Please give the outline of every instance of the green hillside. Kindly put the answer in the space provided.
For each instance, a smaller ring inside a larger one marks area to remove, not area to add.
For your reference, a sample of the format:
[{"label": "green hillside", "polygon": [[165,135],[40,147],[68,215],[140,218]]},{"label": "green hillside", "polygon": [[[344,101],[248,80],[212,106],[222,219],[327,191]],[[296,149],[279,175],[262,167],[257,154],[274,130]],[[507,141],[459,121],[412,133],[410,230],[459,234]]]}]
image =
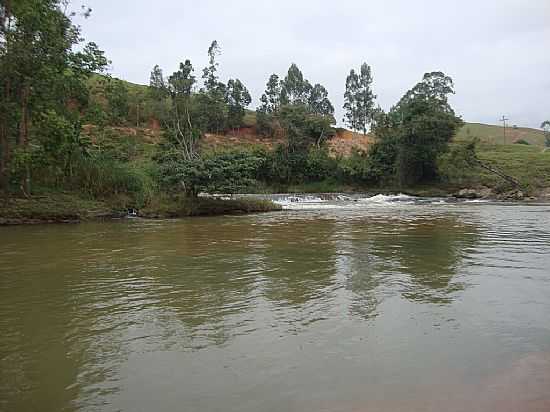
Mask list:
[{"label": "green hillside", "polygon": [[459,131],[457,135],[456,140],[460,141],[475,137],[479,138],[483,143],[494,144],[512,144],[518,140],[522,139],[533,145],[544,146],[544,135],[542,131],[536,129],[521,127],[506,127],[506,134],[504,137],[504,130],[502,126],[476,123],[466,123]]}]

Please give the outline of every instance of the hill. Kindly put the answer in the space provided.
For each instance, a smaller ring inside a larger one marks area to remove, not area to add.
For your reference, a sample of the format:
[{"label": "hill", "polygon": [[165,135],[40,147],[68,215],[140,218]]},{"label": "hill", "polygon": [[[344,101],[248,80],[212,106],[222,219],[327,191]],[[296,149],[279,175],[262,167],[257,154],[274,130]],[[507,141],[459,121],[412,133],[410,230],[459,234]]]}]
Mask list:
[{"label": "hill", "polygon": [[460,129],[455,140],[460,141],[468,139],[472,137],[477,137],[484,143],[497,145],[500,144],[512,144],[520,140],[524,140],[532,145],[543,146],[545,140],[544,133],[540,130],[523,127],[507,127],[504,135],[504,126],[476,123],[467,123]]},{"label": "hill", "polygon": [[[544,147],[545,139],[542,130],[524,127],[511,126],[506,128],[505,135],[503,126],[478,123],[472,123],[466,122],[457,134],[455,141],[464,141],[476,137],[483,143],[493,145],[512,144],[522,139],[532,145]],[[224,141],[223,136],[207,135],[205,145],[211,149],[217,145],[224,147],[235,145],[240,146],[250,144],[259,144],[271,147],[280,141],[269,141],[255,134],[254,129],[256,122],[256,113],[252,110],[247,110],[241,130],[227,133],[228,140]],[[129,111],[129,117],[133,120],[133,124],[152,129],[158,129],[158,123],[155,119],[149,118],[148,107],[150,103],[148,92],[148,86],[129,82],[124,80],[120,80],[125,86],[128,91]],[[331,154],[348,156],[354,148],[365,152],[373,140],[372,136],[354,132],[343,128],[338,128],[336,137],[329,143]],[[90,79],[89,85],[92,96],[100,100],[102,95],[104,95],[105,77],[97,75]]]},{"label": "hill", "polygon": [[[507,127],[505,136],[503,126],[477,123],[465,123],[456,136],[453,142],[457,143],[477,138],[480,142],[478,146],[478,155],[481,160],[518,179],[523,186],[535,192],[550,186],[550,151],[544,151],[544,133],[540,130],[523,127]],[[151,161],[155,146],[163,140],[159,124],[150,114],[146,108],[151,104],[147,86],[122,81],[128,92],[129,113],[125,123],[115,127],[109,126],[99,136],[98,129],[92,126],[84,129],[95,144],[121,149],[129,161],[139,167],[142,163]],[[248,149],[252,147],[263,147],[270,150],[284,141],[281,137],[272,138],[259,135],[256,131],[256,112],[247,110],[242,127],[229,131],[224,134],[204,134],[200,144],[205,151],[223,151],[235,148]],[[370,134],[365,135],[342,128],[337,128],[335,136],[328,141],[329,152],[334,157],[347,157],[355,150],[367,152],[374,139]],[[466,185],[486,185],[492,187],[499,186],[499,178],[481,170],[474,178],[462,183]],[[100,103],[105,93],[105,78],[98,76],[91,79],[89,86],[93,98]],[[522,139],[529,144],[513,144]]]}]

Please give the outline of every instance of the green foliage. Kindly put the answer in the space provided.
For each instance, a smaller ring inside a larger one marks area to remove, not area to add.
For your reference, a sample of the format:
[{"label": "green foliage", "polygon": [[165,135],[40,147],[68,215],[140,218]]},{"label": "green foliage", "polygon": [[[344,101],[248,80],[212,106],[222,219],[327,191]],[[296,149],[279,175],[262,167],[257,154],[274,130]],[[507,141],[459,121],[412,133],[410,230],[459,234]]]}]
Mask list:
[{"label": "green foliage", "polygon": [[285,131],[288,139],[288,144],[290,152],[299,151],[305,152],[313,145],[320,147],[325,140],[333,135],[334,131],[332,125],[334,118],[311,113],[305,105],[286,105],[281,108],[279,117],[281,124]]},{"label": "green foliage", "polygon": [[150,97],[155,101],[159,101],[166,97],[168,93],[168,87],[164,79],[163,72],[161,68],[157,65],[155,65],[150,75],[149,90]]},{"label": "green foliage", "polygon": [[234,129],[239,127],[242,125],[245,114],[245,109],[251,102],[251,97],[247,89],[239,79],[234,80],[230,79],[227,86],[227,94],[226,99],[228,107],[227,122],[227,126]]},{"label": "green foliage", "polygon": [[297,65],[293,63],[288,70],[287,74],[283,80],[279,82],[279,77],[275,74],[271,75],[267,82],[265,92],[260,99],[262,103],[256,112],[257,120],[256,128],[259,134],[266,136],[273,136],[277,130],[282,129],[288,138],[290,151],[301,150],[307,150],[311,144],[321,145],[323,141],[334,133],[331,126],[335,122],[334,115],[334,108],[328,97],[328,92],[321,84],[312,85],[303,75]]},{"label": "green foliage", "polygon": [[81,157],[75,171],[75,176],[71,183],[82,191],[95,198],[108,198],[114,196],[126,195],[130,201],[130,206],[139,207],[150,201],[156,192],[156,185],[155,181],[156,167],[154,164],[142,165],[137,165],[118,160],[108,153],[97,152],[89,156]]},{"label": "green foliage", "polygon": [[515,141],[514,144],[529,145],[531,144],[527,141],[523,139],[519,139]]},{"label": "green foliage", "polygon": [[108,104],[110,120],[112,124],[124,124],[128,117],[129,109],[129,103],[128,90],[123,82],[117,79],[108,78],[105,90],[105,94]]},{"label": "green foliage", "polygon": [[274,115],[263,112],[258,109],[256,113],[256,126],[255,124],[256,132],[260,135],[266,137],[274,136],[277,129],[276,123],[276,119]]},{"label": "green foliage", "polygon": [[264,181],[272,183],[274,182],[287,184],[293,181],[301,181],[303,177],[300,173],[300,175],[294,172],[297,170],[301,172],[305,169],[306,160],[304,154],[300,152],[289,152],[287,145],[278,145],[273,151],[269,153],[265,163],[265,167],[261,170],[260,177]]},{"label": "green foliage", "polygon": [[208,50],[209,66],[203,69],[204,91],[209,94],[219,93],[221,88],[223,88],[223,84],[219,82],[217,72],[219,65],[215,58],[221,54],[221,49],[217,41],[215,39],[211,44]]},{"label": "green foliage", "polygon": [[281,83],[281,94],[280,99],[281,105],[307,105],[310,97],[312,87],[308,80],[305,79],[302,73],[296,64],[292,63],[285,77]]},{"label": "green foliage", "polygon": [[306,159],[306,165],[304,173],[304,176],[307,181],[321,181],[336,176],[338,169],[338,163],[337,159],[330,157],[327,148],[312,148],[309,152]]},{"label": "green foliage", "polygon": [[[388,115],[380,115],[377,120],[375,130],[378,141],[384,147],[382,151],[384,160],[380,161],[373,160],[371,164],[380,166],[386,161],[393,159],[394,177],[398,184],[402,186],[408,186],[432,180],[437,176],[437,157],[446,151],[449,143],[462,123],[461,119],[455,115],[447,100],[447,95],[454,92],[452,79],[439,72],[425,74],[423,80],[412,89],[408,91]],[[389,172],[387,167],[374,167],[375,172]],[[369,157],[375,158],[377,151],[372,151]]]},{"label": "green foliage", "polygon": [[182,190],[191,196],[195,196],[200,192],[217,193],[236,193],[255,185],[261,168],[265,161],[265,156],[261,153],[254,153],[238,151],[208,154],[202,157],[189,160],[182,159],[178,152],[173,151],[165,154],[161,160],[161,167],[160,171],[162,180],[167,187],[178,190]]},{"label": "green foliage", "polygon": [[50,166],[51,173],[57,176],[70,177],[73,173],[74,164],[78,157],[85,155],[89,147],[90,143],[87,139],[83,138],[80,133],[81,128],[79,123],[71,122],[65,117],[58,114],[51,109],[41,114],[37,124],[37,128],[35,132],[37,141],[41,143],[46,161]]},{"label": "green foliage", "polygon": [[[19,0],[11,3],[11,8],[6,4],[0,5],[0,12],[2,16],[2,40],[0,44],[0,76],[3,86],[0,91],[0,186],[6,191],[10,171],[19,170],[24,163],[26,169],[20,185],[27,194],[30,190],[31,170],[34,166],[20,159],[29,158],[30,153],[44,152],[42,145],[57,146],[61,135],[67,135],[66,131],[79,123],[80,112],[87,106],[89,96],[86,81],[94,72],[103,70],[108,62],[95,43],[86,44],[76,50],[76,45],[82,42],[80,28],[72,23],[71,18],[73,14],[66,15],[66,2],[58,0]],[[58,117],[64,117],[66,122],[55,120],[63,130],[52,136],[53,142],[47,142],[48,138],[37,129],[44,123],[43,116],[49,117],[52,122],[52,112]],[[34,141],[39,135],[40,141]],[[65,151],[61,157],[66,157]],[[90,12],[85,10],[86,16]],[[72,124],[67,126],[66,121]]]},{"label": "green foliage", "polygon": [[278,76],[276,74],[272,74],[269,78],[266,87],[265,93],[261,97],[260,101],[262,102],[261,106],[258,108],[258,112],[265,114],[272,115],[278,113],[281,103],[281,83]]},{"label": "green foliage", "polygon": [[377,112],[375,105],[376,96],[373,92],[372,87],[373,78],[371,68],[367,63],[362,63],[359,74],[357,74],[353,68],[346,79],[346,84],[344,98],[344,106],[345,114],[344,121],[354,130],[361,130],[365,135]]},{"label": "green foliage", "polygon": [[214,133],[218,134],[222,132],[226,129],[228,113],[228,106],[223,98],[217,96],[213,96],[205,93],[200,93],[193,97],[193,110],[195,121],[194,122],[201,131]]},{"label": "green foliage", "polygon": [[196,99],[200,118],[199,123],[204,131],[219,133],[225,130],[227,123],[228,109],[226,101],[227,89],[226,85],[220,81],[217,72],[219,64],[215,58],[221,54],[221,50],[218,43],[215,39],[208,48],[209,65],[203,69],[203,75],[204,85]]},{"label": "green foliage", "polygon": [[[195,76],[193,75],[194,69],[190,60],[186,59],[184,63],[180,63],[179,70],[173,73],[168,80],[168,90],[173,98],[184,97],[190,97],[196,80]],[[162,73],[156,65],[151,74],[151,84],[155,92],[154,94],[161,97],[166,96],[162,92],[167,89],[162,78]]]},{"label": "green foliage", "polygon": [[300,184],[308,182],[317,182],[332,178],[336,178],[338,174],[339,160],[334,158],[329,155],[328,150],[324,147],[319,148],[313,147],[306,151],[291,151],[287,145],[279,145],[271,152],[265,154],[265,160],[257,178],[270,184],[276,183],[285,185],[292,184]]},{"label": "green foliage", "polygon": [[325,87],[319,84],[315,84],[310,90],[310,94],[308,98],[308,108],[311,113],[323,116],[330,117],[334,116],[334,108],[330,101],[328,97],[328,92]]},{"label": "green foliage", "polygon": [[104,110],[102,105],[97,102],[92,101],[89,105],[86,111],[82,120],[86,124],[92,124],[102,128],[109,124],[109,117],[105,110]]},{"label": "green foliage", "polygon": [[439,175],[444,181],[449,183],[466,184],[472,182],[479,173],[479,166],[477,160],[476,147],[479,141],[477,138],[469,141],[457,143],[452,145],[449,151],[440,155],[437,161],[437,166]]}]

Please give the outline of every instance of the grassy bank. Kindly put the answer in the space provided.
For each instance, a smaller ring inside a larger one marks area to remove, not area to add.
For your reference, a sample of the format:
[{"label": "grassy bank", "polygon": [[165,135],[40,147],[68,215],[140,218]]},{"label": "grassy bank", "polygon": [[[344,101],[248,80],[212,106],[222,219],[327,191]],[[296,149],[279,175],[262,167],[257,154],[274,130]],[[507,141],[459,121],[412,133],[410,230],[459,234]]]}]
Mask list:
[{"label": "grassy bank", "polygon": [[72,194],[64,194],[60,193],[35,196],[28,198],[10,198],[6,200],[0,200],[0,225],[13,224],[56,223],[78,222],[84,220],[106,218],[112,217],[116,215],[116,211],[112,206],[103,201],[85,199],[79,196]]},{"label": "grassy bank", "polygon": [[[117,200],[92,200],[84,198],[77,194],[58,193],[26,198],[11,198],[7,200],[0,200],[0,225],[52,223],[74,223],[84,221],[107,219],[126,216],[127,210],[121,207]],[[155,201],[138,211],[138,216],[146,218],[175,218],[197,216],[227,215],[265,212],[281,210],[280,206],[270,201],[253,199],[226,200],[205,198],[191,199],[180,196],[159,196]]]},{"label": "grassy bank", "polygon": [[268,212],[281,210],[281,206],[268,200],[244,198],[242,199],[230,199],[230,200],[200,197],[198,198],[188,198],[180,196],[170,197],[162,196],[143,209],[139,211],[139,215],[143,217],[154,218],[176,218],[196,216],[205,216],[224,215],[254,213]]}]

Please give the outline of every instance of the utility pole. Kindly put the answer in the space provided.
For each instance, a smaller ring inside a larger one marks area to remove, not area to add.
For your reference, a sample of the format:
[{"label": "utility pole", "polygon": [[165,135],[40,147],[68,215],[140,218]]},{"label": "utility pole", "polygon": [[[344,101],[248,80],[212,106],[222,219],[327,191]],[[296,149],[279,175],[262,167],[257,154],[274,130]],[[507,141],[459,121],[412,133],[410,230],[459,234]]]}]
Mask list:
[{"label": "utility pole", "polygon": [[507,118],[503,115],[500,121],[503,122],[503,143],[506,144],[506,123],[509,119]]}]

